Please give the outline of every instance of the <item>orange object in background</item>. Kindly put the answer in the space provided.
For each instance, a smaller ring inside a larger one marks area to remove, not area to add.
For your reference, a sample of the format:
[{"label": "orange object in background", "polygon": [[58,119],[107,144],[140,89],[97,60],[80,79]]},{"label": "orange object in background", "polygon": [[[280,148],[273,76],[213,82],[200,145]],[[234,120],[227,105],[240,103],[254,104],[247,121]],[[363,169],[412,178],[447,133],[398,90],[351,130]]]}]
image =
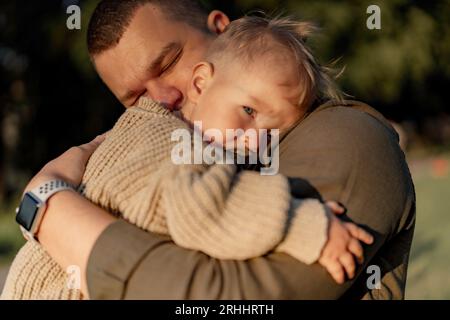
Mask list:
[{"label": "orange object in background", "polygon": [[450,168],[449,160],[444,158],[437,158],[432,160],[431,167],[431,172],[433,177],[438,178],[443,178],[448,176],[449,172],[449,166]]}]

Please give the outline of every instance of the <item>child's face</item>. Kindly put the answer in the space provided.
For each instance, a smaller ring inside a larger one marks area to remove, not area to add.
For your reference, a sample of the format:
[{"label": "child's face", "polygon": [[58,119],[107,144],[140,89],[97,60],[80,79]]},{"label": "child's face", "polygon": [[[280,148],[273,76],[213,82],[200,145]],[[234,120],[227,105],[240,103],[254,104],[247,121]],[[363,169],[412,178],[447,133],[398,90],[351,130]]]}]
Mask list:
[{"label": "child's face", "polygon": [[[298,105],[302,93],[301,82],[295,64],[290,56],[278,54],[274,56],[267,54],[256,58],[248,67],[236,61],[225,62],[214,66],[208,63],[201,63],[195,67],[191,86],[188,90],[189,101],[182,111],[184,118],[190,122],[201,121],[203,131],[210,129],[219,129],[225,138],[222,143],[226,148],[225,129],[278,129],[282,132],[292,126],[304,113]],[[257,146],[246,146],[255,152]]]}]

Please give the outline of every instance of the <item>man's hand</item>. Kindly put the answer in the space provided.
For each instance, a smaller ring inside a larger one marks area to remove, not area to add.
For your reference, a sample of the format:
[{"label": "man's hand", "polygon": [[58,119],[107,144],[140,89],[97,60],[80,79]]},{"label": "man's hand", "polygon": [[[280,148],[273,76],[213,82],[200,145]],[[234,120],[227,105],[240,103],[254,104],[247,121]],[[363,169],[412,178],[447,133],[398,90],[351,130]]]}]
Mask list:
[{"label": "man's hand", "polygon": [[79,186],[85,171],[86,165],[91,155],[104,140],[105,138],[105,134],[98,136],[93,140],[88,143],[75,147],[71,148],[60,156],[46,164],[34,177],[29,183],[25,189],[25,192],[32,190],[35,187],[47,181],[55,179],[60,179],[70,184],[75,187]]},{"label": "man's hand", "polygon": [[[366,231],[355,224],[350,222],[343,222],[335,216],[331,214],[328,236],[328,240],[322,251],[321,255],[318,262],[330,273],[337,283],[342,284],[345,280],[345,274],[350,279],[354,278],[356,268],[355,257],[358,263],[362,264],[364,257],[363,249],[360,242],[363,242],[370,245],[374,241],[373,236]],[[338,215],[344,213],[345,209],[335,202],[327,202],[327,206],[333,213]]]}]

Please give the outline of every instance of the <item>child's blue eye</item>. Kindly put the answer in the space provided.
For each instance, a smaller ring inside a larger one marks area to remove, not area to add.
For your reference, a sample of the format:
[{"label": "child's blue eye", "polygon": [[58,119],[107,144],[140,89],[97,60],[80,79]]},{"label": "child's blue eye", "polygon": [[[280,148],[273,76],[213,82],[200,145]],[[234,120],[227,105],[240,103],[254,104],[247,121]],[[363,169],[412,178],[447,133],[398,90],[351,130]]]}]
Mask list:
[{"label": "child's blue eye", "polygon": [[243,106],[244,111],[249,115],[250,115],[250,116],[254,114],[254,109],[250,107],[246,106]]}]

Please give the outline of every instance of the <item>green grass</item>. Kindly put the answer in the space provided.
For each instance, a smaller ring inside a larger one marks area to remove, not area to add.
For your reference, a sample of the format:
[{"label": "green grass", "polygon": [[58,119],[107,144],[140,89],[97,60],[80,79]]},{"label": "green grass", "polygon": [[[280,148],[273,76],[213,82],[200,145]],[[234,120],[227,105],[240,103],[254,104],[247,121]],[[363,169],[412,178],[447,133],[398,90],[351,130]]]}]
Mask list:
[{"label": "green grass", "polygon": [[437,178],[433,177],[428,171],[429,166],[419,169],[414,178],[417,198],[417,216],[415,234],[412,249],[408,274],[407,289],[406,291],[408,299],[450,299],[450,173],[445,177]]}]

